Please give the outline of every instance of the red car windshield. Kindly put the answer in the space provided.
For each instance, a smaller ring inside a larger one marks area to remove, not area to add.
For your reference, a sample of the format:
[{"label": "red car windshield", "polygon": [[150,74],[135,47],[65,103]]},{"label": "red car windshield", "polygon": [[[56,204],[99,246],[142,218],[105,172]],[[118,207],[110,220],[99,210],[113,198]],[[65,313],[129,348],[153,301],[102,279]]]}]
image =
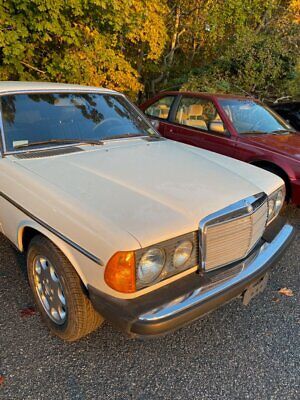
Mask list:
[{"label": "red car windshield", "polygon": [[282,118],[265,106],[250,99],[235,99],[219,98],[219,102],[222,107],[233,124],[238,133],[243,134],[284,134],[294,130]]}]

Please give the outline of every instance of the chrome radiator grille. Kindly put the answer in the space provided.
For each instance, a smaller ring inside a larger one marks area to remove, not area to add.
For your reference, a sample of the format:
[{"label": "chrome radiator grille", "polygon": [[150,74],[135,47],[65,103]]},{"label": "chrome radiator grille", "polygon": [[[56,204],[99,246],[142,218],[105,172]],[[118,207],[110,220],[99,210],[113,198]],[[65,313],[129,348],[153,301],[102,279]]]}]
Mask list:
[{"label": "chrome radiator grille", "polygon": [[233,206],[229,208],[228,213],[225,212],[220,216],[207,221],[202,228],[202,237],[200,236],[200,244],[202,255],[202,265],[205,270],[211,270],[231,263],[244,258],[251,250],[262,236],[266,226],[268,209],[267,200],[266,195],[260,194],[252,197],[236,204],[237,209]]}]

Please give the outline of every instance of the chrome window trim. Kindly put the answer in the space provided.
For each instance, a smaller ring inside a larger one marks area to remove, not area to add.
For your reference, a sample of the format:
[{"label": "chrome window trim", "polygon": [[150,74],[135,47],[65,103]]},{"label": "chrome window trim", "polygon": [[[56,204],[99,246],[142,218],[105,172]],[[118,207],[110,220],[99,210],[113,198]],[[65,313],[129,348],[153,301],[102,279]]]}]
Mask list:
[{"label": "chrome window trim", "polygon": [[[199,264],[204,272],[206,269],[206,247],[205,245],[206,241],[207,227],[214,225],[218,225],[222,224],[227,221],[233,221],[242,217],[250,216],[261,207],[268,198],[265,192],[261,192],[259,193],[248,197],[230,205],[207,216],[202,219],[199,223],[199,253],[201,257]],[[210,271],[220,268],[223,266],[228,265],[226,264],[210,269]],[[248,251],[245,257],[250,253],[257,243]]]},{"label": "chrome window trim", "polygon": [[26,94],[39,93],[89,93],[93,92],[101,94],[103,94],[123,95],[122,93],[116,92],[112,90],[108,90],[101,88],[97,89],[93,88],[81,89],[73,89],[67,88],[69,89],[59,88],[55,88],[51,89],[45,89],[19,90],[21,89],[15,90],[8,90],[0,91],[0,97],[8,95]]}]

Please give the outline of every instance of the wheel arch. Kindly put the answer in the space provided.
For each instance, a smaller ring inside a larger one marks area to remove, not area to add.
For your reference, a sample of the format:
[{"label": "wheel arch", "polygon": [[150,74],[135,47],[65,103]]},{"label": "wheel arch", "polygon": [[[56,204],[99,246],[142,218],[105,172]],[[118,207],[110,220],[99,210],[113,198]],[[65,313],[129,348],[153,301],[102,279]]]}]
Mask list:
[{"label": "wheel arch", "polygon": [[62,240],[34,221],[27,221],[20,224],[18,228],[18,232],[17,237],[18,248],[22,253],[26,253],[31,240],[37,235],[41,235],[45,237],[53,243],[65,256],[69,261],[79,276],[85,287],[87,287],[87,280],[80,267],[77,259],[75,254],[76,250],[72,249],[69,245]]},{"label": "wheel arch", "polygon": [[287,199],[290,200],[292,192],[291,189],[291,184],[289,176],[285,169],[280,166],[277,164],[271,161],[265,160],[255,160],[249,163],[253,165],[261,168],[274,173],[281,177],[284,181],[286,186],[286,191]]}]

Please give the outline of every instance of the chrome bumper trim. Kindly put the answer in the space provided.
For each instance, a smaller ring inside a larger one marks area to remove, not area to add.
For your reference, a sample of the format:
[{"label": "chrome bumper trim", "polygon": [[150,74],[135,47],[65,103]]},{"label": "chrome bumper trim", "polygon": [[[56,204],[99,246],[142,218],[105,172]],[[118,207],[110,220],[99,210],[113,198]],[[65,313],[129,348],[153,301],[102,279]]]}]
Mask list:
[{"label": "chrome bumper trim", "polygon": [[148,312],[139,316],[138,321],[148,322],[161,321],[167,318],[174,317],[183,312],[195,307],[199,306],[203,303],[221,294],[231,288],[243,282],[246,282],[265,268],[272,260],[285,244],[292,236],[294,232],[294,228],[289,224],[285,224],[272,241],[271,243],[266,242],[246,259],[239,264],[240,268],[237,268],[238,272],[233,276],[225,278],[221,281],[217,281],[212,284],[205,286],[203,286],[174,300]]}]

